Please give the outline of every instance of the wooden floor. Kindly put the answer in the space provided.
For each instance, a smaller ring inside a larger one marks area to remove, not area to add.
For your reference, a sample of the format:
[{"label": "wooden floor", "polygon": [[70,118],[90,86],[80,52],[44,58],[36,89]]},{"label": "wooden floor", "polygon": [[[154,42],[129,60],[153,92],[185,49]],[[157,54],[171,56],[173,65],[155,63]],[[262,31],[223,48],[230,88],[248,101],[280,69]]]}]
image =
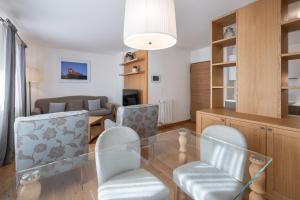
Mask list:
[{"label": "wooden floor", "polygon": [[[69,174],[64,174],[63,181],[57,182],[55,178],[47,180],[47,183],[42,183],[48,185],[47,191],[42,192],[45,196],[45,198],[41,195],[41,199],[51,199],[51,200],[60,199],[73,199],[71,200],[80,199],[97,199],[97,195],[95,194],[97,182],[96,177],[91,177],[88,170],[95,171],[95,169],[91,170],[92,169],[86,169],[79,172],[73,172]],[[15,193],[12,188],[15,188],[15,168],[14,163],[0,168],[0,199],[14,199],[16,198],[11,194]],[[188,121],[183,122],[169,125],[161,126],[158,130],[159,133],[162,133],[177,129],[184,128],[189,129],[195,131],[195,123]],[[81,185],[82,188],[74,187],[70,188],[66,191],[59,191],[59,188],[65,188],[64,186],[70,182],[75,181],[79,179],[82,181],[82,177],[90,179],[86,184]],[[95,147],[96,139],[89,146],[89,151],[94,151]],[[56,195],[47,195],[52,192]],[[187,199],[185,196],[180,199]],[[54,185],[56,186],[53,188],[49,187]],[[80,190],[85,192],[76,192]],[[169,192],[173,193],[176,191],[171,191]],[[83,198],[82,194],[86,195]],[[55,190],[55,192],[52,191]]]}]

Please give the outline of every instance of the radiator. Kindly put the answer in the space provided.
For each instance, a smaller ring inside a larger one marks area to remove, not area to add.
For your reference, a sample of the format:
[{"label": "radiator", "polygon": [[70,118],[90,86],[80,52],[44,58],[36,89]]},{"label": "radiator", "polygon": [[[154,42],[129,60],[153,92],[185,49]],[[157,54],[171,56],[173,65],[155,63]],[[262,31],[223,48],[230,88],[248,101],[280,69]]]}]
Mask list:
[{"label": "radiator", "polygon": [[172,122],[172,114],[173,116],[172,110],[173,112],[172,100],[168,99],[162,99],[160,100],[159,101],[159,111],[158,120],[159,124],[167,124]]}]

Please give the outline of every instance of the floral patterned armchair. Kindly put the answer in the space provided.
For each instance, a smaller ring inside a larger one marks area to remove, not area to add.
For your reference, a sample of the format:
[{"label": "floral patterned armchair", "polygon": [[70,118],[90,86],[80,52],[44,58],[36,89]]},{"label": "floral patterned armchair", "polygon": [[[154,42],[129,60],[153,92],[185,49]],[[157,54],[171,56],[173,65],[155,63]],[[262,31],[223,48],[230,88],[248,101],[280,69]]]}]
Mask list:
[{"label": "floral patterned armchair", "polygon": [[[17,118],[15,122],[15,142],[16,170],[17,172],[42,165],[44,165],[56,161],[75,157],[88,152],[87,132],[88,118],[88,111],[74,111],[72,112],[65,112],[24,117]],[[52,169],[56,171],[60,169]]]},{"label": "floral patterned armchair", "polygon": [[[105,120],[105,129],[108,129],[113,127],[122,126],[129,127],[136,131],[139,135],[142,140],[142,141],[142,145],[146,145],[149,143],[147,142],[152,143],[152,139],[154,142],[154,137],[151,137],[156,135],[158,120],[158,105],[142,104],[140,105],[126,106],[122,107],[124,106],[119,107],[117,111],[116,122],[114,122],[108,119]],[[150,140],[143,140],[149,138],[150,136]]]}]

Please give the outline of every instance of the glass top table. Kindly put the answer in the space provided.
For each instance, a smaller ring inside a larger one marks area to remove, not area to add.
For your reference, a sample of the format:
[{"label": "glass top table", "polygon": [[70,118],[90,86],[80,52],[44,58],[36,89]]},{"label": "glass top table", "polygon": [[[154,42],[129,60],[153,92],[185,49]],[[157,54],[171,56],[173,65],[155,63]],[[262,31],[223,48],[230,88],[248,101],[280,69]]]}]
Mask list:
[{"label": "glass top table", "polygon": [[[140,156],[141,163],[141,167],[145,169],[161,180],[169,189],[169,199],[180,199],[183,197],[191,197],[196,194],[197,198],[201,198],[202,190],[216,191],[215,199],[228,199],[238,199],[244,195],[255,193],[254,195],[262,195],[264,191],[264,171],[273,160],[269,157],[213,138],[197,135],[192,131],[185,129],[180,129],[159,134],[157,136],[121,145],[110,147],[99,152],[92,152],[75,157],[62,160],[25,170],[17,172],[15,176],[16,184],[8,193],[0,195],[1,199],[74,199],[98,199],[98,188],[100,185],[97,177],[96,160],[96,156],[108,155],[112,152],[127,151],[135,152],[136,156]],[[140,149],[136,147],[141,143],[147,144]]]}]

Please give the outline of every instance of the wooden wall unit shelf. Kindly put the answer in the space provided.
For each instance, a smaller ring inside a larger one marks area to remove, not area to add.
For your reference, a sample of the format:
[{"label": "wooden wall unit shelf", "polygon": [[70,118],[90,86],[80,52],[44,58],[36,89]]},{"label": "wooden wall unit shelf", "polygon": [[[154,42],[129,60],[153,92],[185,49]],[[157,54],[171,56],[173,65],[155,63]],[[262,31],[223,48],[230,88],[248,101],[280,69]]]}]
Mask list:
[{"label": "wooden wall unit shelf", "polygon": [[[139,91],[139,102],[142,104],[147,104],[148,102],[148,51],[141,50],[134,52],[135,58],[134,60],[128,61],[124,58],[124,63],[120,64],[122,65],[124,70],[122,74],[119,75],[122,76],[124,80],[124,89],[135,89]],[[134,66],[135,66],[139,66],[140,71],[135,73],[131,71]]]},{"label": "wooden wall unit shelf", "polygon": [[237,62],[228,61],[224,61],[224,48],[226,47],[233,46],[237,44],[237,36],[233,36],[224,38],[224,28],[228,26],[235,25],[236,23],[236,12],[233,12],[219,18],[215,19],[211,22],[212,33],[211,38],[212,42],[211,43],[211,51],[212,56],[211,69],[211,96],[210,101],[211,108],[217,108],[224,107],[224,93],[225,95],[224,89],[226,89],[229,87],[224,87],[224,67],[228,67],[237,66]]},{"label": "wooden wall unit shelf", "polygon": [[212,86],[212,89],[233,89],[236,87],[232,86]]},{"label": "wooden wall unit shelf", "polygon": [[297,19],[286,20],[288,21],[283,21],[281,25],[283,27],[281,28],[288,32],[292,32],[295,31],[300,30],[300,18],[295,18]]},{"label": "wooden wall unit shelf", "polygon": [[130,65],[131,64],[142,60],[142,58],[134,58],[133,60],[127,61],[123,63],[119,64],[122,66]]},{"label": "wooden wall unit shelf", "polygon": [[236,44],[236,36],[232,36],[232,37],[222,39],[215,41],[212,42],[213,45],[218,45],[224,47],[228,46],[232,46]]},{"label": "wooden wall unit shelf", "polygon": [[286,86],[288,87],[284,86],[280,89],[287,90],[289,89],[294,90],[300,90],[300,86]]},{"label": "wooden wall unit shelf", "polygon": [[223,62],[219,63],[213,63],[212,66],[215,67],[230,67],[235,66],[238,64],[235,62]]},{"label": "wooden wall unit shelf", "polygon": [[282,59],[289,60],[295,60],[300,59],[300,52],[294,52],[290,53],[285,53],[281,55]]},{"label": "wooden wall unit shelf", "polygon": [[144,71],[141,71],[137,72],[132,72],[121,74],[118,75],[122,76],[128,76],[133,75],[140,74],[144,73]]}]

